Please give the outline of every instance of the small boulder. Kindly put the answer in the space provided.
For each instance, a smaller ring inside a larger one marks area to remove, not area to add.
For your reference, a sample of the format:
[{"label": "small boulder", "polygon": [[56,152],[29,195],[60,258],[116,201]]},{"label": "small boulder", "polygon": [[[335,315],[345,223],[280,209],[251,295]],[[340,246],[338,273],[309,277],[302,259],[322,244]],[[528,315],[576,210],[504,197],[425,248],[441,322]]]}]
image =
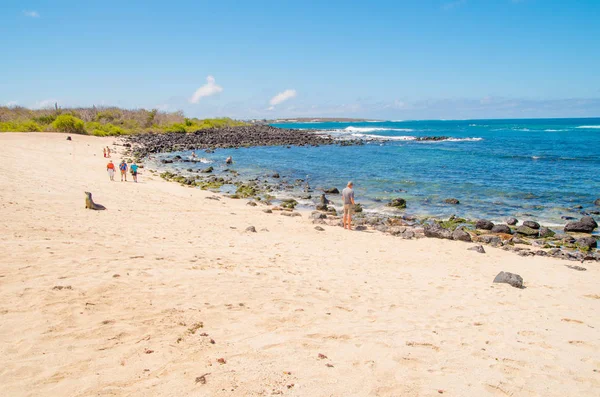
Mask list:
[{"label": "small boulder", "polygon": [[256,207],[254,206],[257,206],[256,202],[250,201],[245,205]]},{"label": "small boulder", "polygon": [[516,218],[512,217],[508,218],[506,220],[507,225],[513,226],[517,224],[518,222],[518,220]]},{"label": "small boulder", "polygon": [[459,200],[455,198],[449,198],[444,200],[444,203],[449,204],[456,205],[460,204]]},{"label": "small boulder", "polygon": [[405,230],[401,235],[402,238],[405,239],[411,239],[415,237],[415,232],[411,230]]},{"label": "small boulder", "polygon": [[580,221],[570,222],[564,227],[564,232],[576,232],[591,233],[598,225],[592,217],[587,216],[580,219]]},{"label": "small boulder", "polygon": [[491,235],[482,235],[484,236],[480,236],[479,239],[481,242],[495,246],[500,245],[502,242],[501,238],[497,236]]},{"label": "small boulder", "polygon": [[315,226],[315,227],[314,229],[318,231],[325,231],[325,230],[323,227],[319,226]]},{"label": "small boulder", "polygon": [[475,226],[477,229],[486,230],[491,230],[494,226],[494,224],[490,221],[482,219],[481,219],[476,222]]},{"label": "small boulder", "polygon": [[523,288],[523,280],[521,276],[517,274],[515,274],[508,272],[501,271],[494,279],[493,282],[496,283],[506,283],[516,288]]},{"label": "small boulder", "polygon": [[544,238],[554,237],[555,236],[555,232],[550,229],[546,227],[541,227],[539,230],[539,237]]},{"label": "small boulder", "polygon": [[255,227],[254,226],[250,226],[246,228],[246,231],[249,232],[255,233],[257,232]]},{"label": "small boulder", "polygon": [[209,167],[202,170],[201,172],[204,173],[212,173],[214,169],[212,166],[209,166]]},{"label": "small boulder", "polygon": [[71,141],[72,140],[71,136],[67,136],[66,139],[67,141]]},{"label": "small boulder", "polygon": [[338,194],[340,193],[338,189],[334,187],[335,188],[324,189],[323,192],[327,194]]},{"label": "small boulder", "polygon": [[270,176],[273,178],[278,179],[280,178],[280,174],[278,173],[274,173],[274,174]]},{"label": "small boulder", "polygon": [[313,211],[310,216],[311,219],[326,219],[327,217],[327,215],[321,212],[317,211]]},{"label": "small boulder", "polygon": [[263,212],[266,213],[271,214],[273,211],[270,209],[263,209]]},{"label": "small boulder", "polygon": [[523,226],[525,226],[532,229],[536,229],[536,230],[540,228],[540,224],[536,222],[532,221],[525,221],[524,223],[523,221]]},{"label": "small boulder", "polygon": [[452,234],[452,239],[454,240],[467,242],[471,242],[472,240],[470,234],[466,232],[461,228],[457,228]]},{"label": "small boulder", "polygon": [[492,233],[497,233],[512,234],[512,232],[509,226],[505,225],[494,225],[494,226],[491,230]]},{"label": "small boulder", "polygon": [[536,230],[525,225],[519,226],[516,230],[517,233],[522,235],[531,237],[538,236],[538,230]]},{"label": "small boulder", "polygon": [[426,237],[434,238],[447,239],[452,239],[452,233],[450,230],[442,228],[441,226],[437,224],[432,224],[434,225],[425,225],[424,228],[424,233]]},{"label": "small boulder", "polygon": [[599,206],[600,206],[600,198],[599,198],[594,201],[594,205]]},{"label": "small boulder", "polygon": [[385,206],[396,208],[398,209],[402,209],[406,208],[406,200],[402,198],[396,198],[392,200]]},{"label": "small boulder", "polygon": [[321,211],[326,211],[328,210],[328,206],[325,204],[319,204],[316,206],[316,210]]},{"label": "small boulder", "polygon": [[576,239],[575,244],[581,249],[585,250],[589,250],[597,247],[597,240],[593,237],[584,237]]},{"label": "small boulder", "polygon": [[468,250],[475,251],[482,254],[487,253],[482,245],[477,245],[469,248],[468,249]]}]

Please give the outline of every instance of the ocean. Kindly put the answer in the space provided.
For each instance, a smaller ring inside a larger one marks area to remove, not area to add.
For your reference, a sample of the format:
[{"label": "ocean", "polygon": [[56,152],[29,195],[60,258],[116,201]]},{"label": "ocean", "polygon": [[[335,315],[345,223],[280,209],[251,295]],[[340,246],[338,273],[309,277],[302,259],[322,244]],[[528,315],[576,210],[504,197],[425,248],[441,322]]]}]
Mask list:
[{"label": "ocean", "polygon": [[[341,190],[350,179],[354,182],[357,202],[361,203],[367,212],[393,213],[384,205],[392,198],[401,197],[408,201],[404,214],[445,218],[454,215],[473,219],[480,218],[501,221],[511,215],[521,220],[534,219],[550,226],[565,225],[565,217],[579,218],[584,214],[600,210],[593,202],[600,197],[600,182],[598,175],[600,168],[600,118],[584,119],[480,120],[464,120],[298,123],[276,124],[275,127],[305,129],[342,138],[362,139],[365,144],[360,146],[280,147],[259,147],[217,150],[213,153],[198,152],[208,163],[212,163],[217,174],[225,169],[224,159],[231,155],[235,162],[234,167],[244,179],[262,178],[277,171],[285,181],[307,180],[315,190],[313,200],[318,199],[320,188],[336,187]],[[296,183],[297,187],[277,192],[276,197],[301,197],[304,183]],[[417,141],[422,136],[447,136],[444,141]],[[190,163],[156,167],[179,167],[182,171],[190,167]],[[449,198],[459,199],[460,205],[451,205],[443,202]],[[312,200],[299,200],[301,204],[309,207],[314,205]],[[207,167],[200,162],[191,167]],[[181,156],[189,156],[192,152],[181,152]]]}]

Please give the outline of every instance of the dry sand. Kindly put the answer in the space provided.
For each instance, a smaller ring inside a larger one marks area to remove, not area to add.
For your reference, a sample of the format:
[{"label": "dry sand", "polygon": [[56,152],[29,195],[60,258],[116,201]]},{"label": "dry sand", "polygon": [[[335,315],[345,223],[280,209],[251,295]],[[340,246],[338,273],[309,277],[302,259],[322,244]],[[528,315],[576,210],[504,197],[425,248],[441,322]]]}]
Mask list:
[{"label": "dry sand", "polygon": [[[246,205],[246,200],[207,200],[212,193],[168,183],[144,170],[138,183],[109,182],[101,149],[115,140],[76,135],[68,142],[63,134],[0,134],[0,150],[3,166],[0,176],[0,396],[437,396],[600,396],[600,271],[597,263],[585,264],[585,273],[566,268],[567,262],[551,258],[525,257],[486,246],[487,255],[466,250],[471,244],[430,239],[408,241],[374,232],[351,232],[328,226],[320,233],[306,217],[288,218]],[[500,270],[520,273],[527,288],[522,290],[491,282]],[[107,212],[84,209],[84,191],[90,191]],[[244,232],[252,224],[259,232]]]}]

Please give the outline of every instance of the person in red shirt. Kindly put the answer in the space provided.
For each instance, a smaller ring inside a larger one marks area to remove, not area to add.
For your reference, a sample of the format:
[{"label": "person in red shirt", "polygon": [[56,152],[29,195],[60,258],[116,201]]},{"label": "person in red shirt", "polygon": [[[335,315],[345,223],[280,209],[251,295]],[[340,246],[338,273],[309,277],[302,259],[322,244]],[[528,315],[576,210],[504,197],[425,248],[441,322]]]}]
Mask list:
[{"label": "person in red shirt", "polygon": [[107,165],[107,170],[109,177],[111,181],[114,181],[115,167],[111,159],[110,161]]}]

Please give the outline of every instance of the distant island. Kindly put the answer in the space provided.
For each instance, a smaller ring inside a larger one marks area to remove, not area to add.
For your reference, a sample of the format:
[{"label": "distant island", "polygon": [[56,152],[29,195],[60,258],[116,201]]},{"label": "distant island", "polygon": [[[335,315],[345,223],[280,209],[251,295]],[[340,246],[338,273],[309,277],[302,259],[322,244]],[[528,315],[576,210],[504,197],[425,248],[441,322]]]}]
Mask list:
[{"label": "distant island", "polygon": [[306,123],[335,122],[376,122],[381,120],[370,119],[354,118],[340,118],[318,117],[311,118],[307,117],[300,118],[282,118],[271,120],[263,120],[269,124],[288,123],[296,123],[294,122],[302,123]]}]

